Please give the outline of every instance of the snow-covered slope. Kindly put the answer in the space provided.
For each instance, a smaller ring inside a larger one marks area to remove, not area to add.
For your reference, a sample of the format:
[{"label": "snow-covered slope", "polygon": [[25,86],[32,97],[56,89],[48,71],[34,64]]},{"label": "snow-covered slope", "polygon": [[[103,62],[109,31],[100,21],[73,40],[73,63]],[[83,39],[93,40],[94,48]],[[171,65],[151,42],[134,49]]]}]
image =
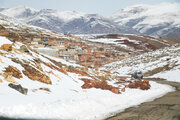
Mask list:
[{"label": "snow-covered slope", "polygon": [[19,19],[27,23],[47,29],[58,32],[67,33],[76,33],[80,34],[95,33],[138,33],[138,32],[126,26],[117,27],[119,26],[111,20],[105,17],[101,16],[97,14],[87,14],[79,12],[73,11],[59,11],[50,9],[36,10],[35,9],[24,6],[18,6],[18,7],[6,9],[1,11],[1,13],[11,17],[14,17]]},{"label": "snow-covered slope", "polygon": [[[89,69],[84,68],[76,64],[72,64],[60,59],[49,57],[35,52],[29,47],[18,42],[14,43],[4,37],[0,37],[0,78],[0,116],[19,118],[29,118],[60,119],[67,119],[90,120],[95,119],[99,120],[108,116],[112,113],[121,111],[128,107],[136,105],[146,101],[152,100],[157,97],[161,96],[168,92],[173,91],[172,87],[165,85],[158,84],[154,82],[150,82],[151,88],[148,90],[133,89],[127,88],[125,92],[121,94],[115,94],[109,90],[105,90],[106,82],[102,85],[103,89],[97,89],[100,85],[95,88],[84,89],[85,85],[87,79],[94,80],[93,84],[99,81],[103,76],[110,79],[105,72],[96,71]],[[117,86],[116,81],[111,78],[111,81],[107,81],[108,87],[113,86],[121,88],[126,85],[121,85]],[[18,84],[28,91],[25,91],[26,95],[20,93],[21,89],[16,88]],[[118,90],[121,92],[121,89]]]},{"label": "snow-covered slope", "polygon": [[50,35],[58,36],[62,36],[64,35],[60,33],[58,34],[57,34],[45,29],[31,25],[29,25],[25,23],[23,23],[23,22],[11,17],[9,17],[0,13],[0,25],[6,29],[10,31],[15,31],[13,32],[18,31],[19,31],[31,33],[43,34]]},{"label": "snow-covered slope", "polygon": [[164,78],[171,81],[175,81],[180,82],[180,78],[179,80],[180,74],[180,44],[177,44],[170,47],[163,48],[152,52],[150,52],[140,55],[133,57],[128,58],[121,61],[116,62],[109,64],[108,64],[101,68],[102,69],[110,71],[114,74],[117,75],[129,75],[136,71],[141,71],[143,72],[145,76],[151,76]]},{"label": "snow-covered slope", "polygon": [[49,30],[39,27],[27,24],[21,21],[11,17],[9,17],[0,13],[0,35],[5,36],[11,39],[22,41],[24,40],[24,41],[33,37],[39,37],[37,38],[48,37],[48,38],[50,37],[69,40],[77,40],[73,36],[67,35],[61,33],[53,32]]},{"label": "snow-covered slope", "polygon": [[129,7],[128,7],[117,12],[110,16],[110,18],[120,25],[123,25],[131,27],[135,29],[141,33],[149,35],[164,36],[176,38],[179,38],[180,36],[180,3],[161,3],[163,4],[153,5],[137,5]]},{"label": "snow-covered slope", "polygon": [[[86,35],[77,35],[81,38],[85,40],[95,42],[109,44],[122,48],[121,51],[123,51],[123,49],[130,52],[131,51],[135,53],[141,52],[145,52],[154,50],[171,45],[171,43],[168,43],[170,42],[165,40],[167,39],[161,39],[157,37],[147,36],[140,35],[128,34],[103,34],[99,35],[95,34],[90,34]],[[174,41],[173,38],[171,41]]]},{"label": "snow-covered slope", "polygon": [[39,11],[32,8],[25,6],[19,6],[17,7],[8,9],[4,9],[3,12],[1,9],[2,13],[2,14],[7,15],[11,17],[20,18],[25,18],[31,15],[33,15],[37,12]]},{"label": "snow-covered slope", "polygon": [[85,34],[89,33],[93,34],[102,33],[114,33],[143,34],[157,36],[163,36],[171,38],[180,38],[180,33],[179,35],[180,27],[180,3],[162,3],[157,5],[137,5],[126,8],[119,11],[108,17],[104,17],[97,14],[87,14],[79,12],[73,11],[60,11],[49,9],[38,10],[25,6],[20,6],[13,8],[0,9],[0,12],[8,16],[17,18],[27,23],[50,30],[58,32],[66,33],[81,34]]}]

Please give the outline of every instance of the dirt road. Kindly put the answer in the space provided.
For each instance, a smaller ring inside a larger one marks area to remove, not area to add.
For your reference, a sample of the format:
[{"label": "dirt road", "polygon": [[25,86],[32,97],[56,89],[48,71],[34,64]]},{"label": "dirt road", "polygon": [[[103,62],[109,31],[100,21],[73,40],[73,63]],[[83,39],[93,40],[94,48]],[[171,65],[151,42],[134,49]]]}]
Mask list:
[{"label": "dirt road", "polygon": [[137,107],[132,107],[125,110],[125,111],[115,115],[105,120],[180,120],[180,83],[175,82],[171,82],[160,80],[159,81],[155,81],[162,84],[167,84],[175,87],[176,89],[176,91],[168,93],[162,97],[154,100],[155,101],[143,103]]}]

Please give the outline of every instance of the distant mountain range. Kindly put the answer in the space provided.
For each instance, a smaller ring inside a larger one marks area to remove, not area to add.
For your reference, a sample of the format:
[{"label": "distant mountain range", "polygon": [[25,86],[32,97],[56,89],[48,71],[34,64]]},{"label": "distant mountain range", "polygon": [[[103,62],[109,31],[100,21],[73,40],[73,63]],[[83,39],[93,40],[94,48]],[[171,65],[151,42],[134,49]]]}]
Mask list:
[{"label": "distant mountain range", "polygon": [[110,19],[104,17],[97,14],[87,14],[79,12],[73,11],[64,11],[62,12],[54,10],[49,9],[37,10],[34,9],[26,6],[18,6],[20,7],[6,9],[2,9],[1,13],[11,17],[14,17],[23,21],[29,24],[44,28],[50,30],[57,32],[67,33],[76,34],[87,34],[92,33],[90,34],[103,33],[129,33],[127,32],[134,33],[139,33],[134,30],[126,26],[120,27]]},{"label": "distant mountain range", "polygon": [[13,8],[0,8],[0,13],[4,14],[11,17],[14,17],[28,24],[34,25],[40,27],[56,32],[75,34],[91,34],[114,33],[138,34],[169,37],[176,38],[180,38],[180,4],[176,3],[165,3],[157,5],[138,5],[129,7],[121,10],[110,16],[106,17],[96,14],[87,14],[79,12],[73,11],[60,11],[49,9],[38,10],[25,6],[20,6]]},{"label": "distant mountain range", "polygon": [[136,30],[141,33],[149,35],[158,36],[162,36],[176,38],[180,38],[180,4],[178,3],[162,3],[164,4],[154,5],[138,5],[129,7],[121,10],[110,16],[111,19],[119,25],[121,26],[122,25],[127,26]]}]

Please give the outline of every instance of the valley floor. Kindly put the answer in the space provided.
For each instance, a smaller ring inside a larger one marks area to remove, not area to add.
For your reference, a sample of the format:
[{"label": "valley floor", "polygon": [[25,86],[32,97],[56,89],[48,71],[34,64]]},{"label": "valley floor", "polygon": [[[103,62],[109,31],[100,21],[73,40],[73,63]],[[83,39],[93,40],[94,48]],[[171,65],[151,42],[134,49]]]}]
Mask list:
[{"label": "valley floor", "polygon": [[166,95],[151,102],[147,102],[142,104],[137,107],[132,107],[127,109],[123,112],[111,117],[105,120],[180,120],[180,83],[178,82],[171,82],[165,81],[159,80],[161,81],[155,81],[162,84],[168,84],[175,87],[176,89],[176,91],[167,93]]}]

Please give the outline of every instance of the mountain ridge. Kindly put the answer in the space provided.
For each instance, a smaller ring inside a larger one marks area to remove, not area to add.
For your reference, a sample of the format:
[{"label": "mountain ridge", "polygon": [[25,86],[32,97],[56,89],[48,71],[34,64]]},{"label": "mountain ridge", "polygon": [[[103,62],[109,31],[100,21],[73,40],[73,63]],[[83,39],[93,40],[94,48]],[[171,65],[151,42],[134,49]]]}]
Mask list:
[{"label": "mountain ridge", "polygon": [[180,20],[179,22],[180,14],[180,8],[179,10],[180,4],[178,3],[161,3],[163,4],[155,5],[137,5],[126,8],[123,9],[117,12],[110,16],[109,17],[113,19],[113,21],[120,25],[123,25],[131,27],[135,29],[139,32],[143,34],[151,35],[156,36],[161,36],[179,38],[180,29],[179,28]]},{"label": "mountain ridge", "polygon": [[38,10],[25,6],[21,6],[13,8],[4,8],[0,9],[1,13],[21,20],[29,24],[44,28],[52,31],[57,32],[72,34],[95,34],[114,33],[137,34],[142,34],[146,35],[166,37],[173,38],[180,38],[180,27],[179,29],[180,20],[179,22],[180,16],[179,10],[180,4],[178,3],[164,3],[156,5],[143,5],[145,4],[131,6],[123,9],[109,16],[102,16],[98,14],[90,14],[74,11],[61,11],[50,9],[46,9]]},{"label": "mountain ridge", "polygon": [[[60,11],[49,9],[36,10],[26,7],[21,6],[19,7],[12,8],[6,9],[1,11],[1,13],[7,15],[11,17],[14,17],[23,21],[29,24],[41,27],[47,29],[57,32],[75,34],[87,34],[92,33],[90,34],[105,33],[138,33],[137,31],[130,28],[126,26],[120,26],[122,27],[117,26],[117,24],[112,21],[107,17],[102,16],[97,14],[88,14],[80,12],[74,11]],[[23,9],[18,13],[13,13],[14,9]],[[12,14],[9,13],[13,12],[12,13]]]}]

